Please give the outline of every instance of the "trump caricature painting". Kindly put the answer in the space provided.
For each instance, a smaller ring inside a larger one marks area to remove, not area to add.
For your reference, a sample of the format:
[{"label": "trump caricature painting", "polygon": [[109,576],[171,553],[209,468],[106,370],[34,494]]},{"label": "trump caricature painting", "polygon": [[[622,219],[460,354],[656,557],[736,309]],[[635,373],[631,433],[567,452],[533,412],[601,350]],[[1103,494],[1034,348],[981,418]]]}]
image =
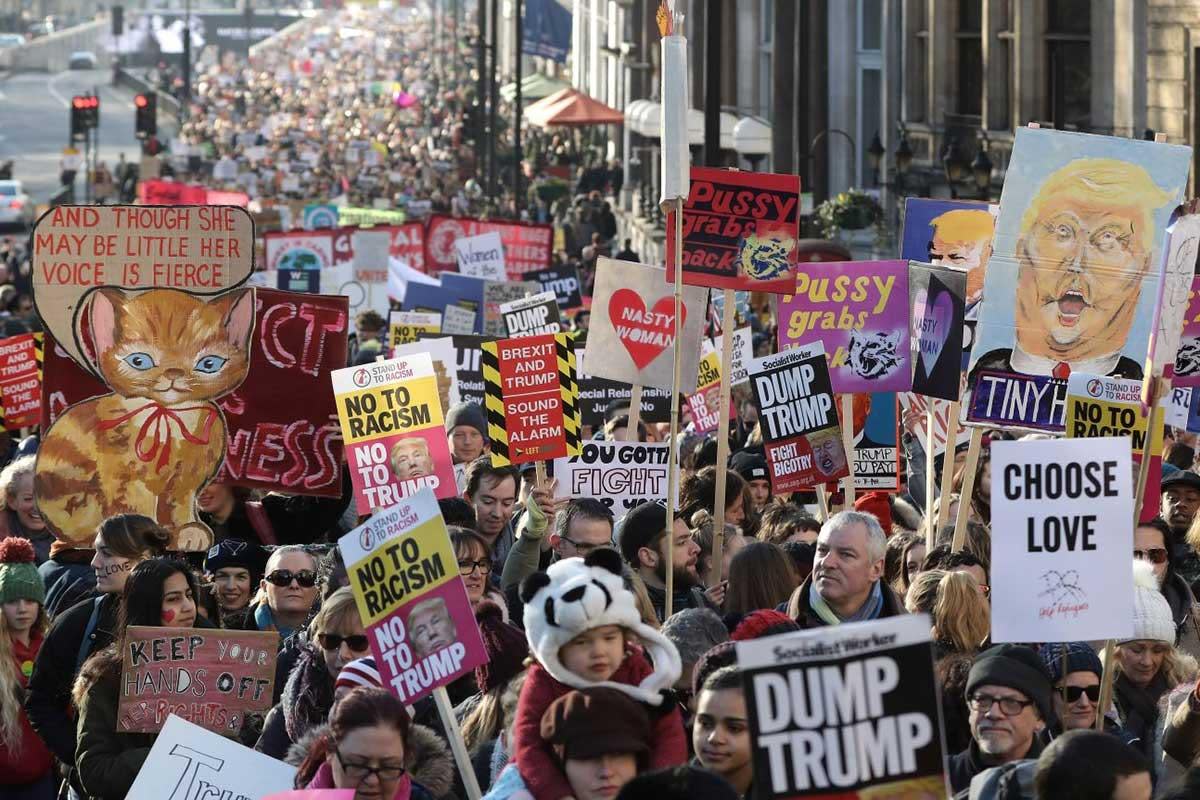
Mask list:
[{"label": "trump caricature painting", "polygon": [[1191,149],[1174,145],[1038,129],[1020,129],[1004,187],[971,360],[964,414],[966,422],[1055,432],[1062,429],[1067,379],[1073,371],[1135,379],[1142,378],[1166,225],[1186,186]]}]

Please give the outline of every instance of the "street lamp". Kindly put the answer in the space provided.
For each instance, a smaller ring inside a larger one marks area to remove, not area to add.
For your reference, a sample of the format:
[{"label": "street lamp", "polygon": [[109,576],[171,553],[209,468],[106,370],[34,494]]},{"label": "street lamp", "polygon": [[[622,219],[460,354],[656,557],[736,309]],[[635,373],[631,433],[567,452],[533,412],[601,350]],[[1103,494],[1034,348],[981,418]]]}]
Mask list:
[{"label": "street lamp", "polygon": [[980,148],[971,164],[971,168],[976,186],[982,199],[987,199],[991,181],[991,175],[993,164],[988,155],[989,142],[985,132],[981,138]]},{"label": "street lamp", "polygon": [[899,130],[899,140],[895,154],[895,161],[897,174],[902,176],[907,174],[912,163],[914,155],[907,138],[905,127],[901,126]]},{"label": "street lamp", "polygon": [[868,163],[875,175],[875,183],[879,184],[879,169],[885,152],[878,130],[874,135],[872,140],[866,152]]}]

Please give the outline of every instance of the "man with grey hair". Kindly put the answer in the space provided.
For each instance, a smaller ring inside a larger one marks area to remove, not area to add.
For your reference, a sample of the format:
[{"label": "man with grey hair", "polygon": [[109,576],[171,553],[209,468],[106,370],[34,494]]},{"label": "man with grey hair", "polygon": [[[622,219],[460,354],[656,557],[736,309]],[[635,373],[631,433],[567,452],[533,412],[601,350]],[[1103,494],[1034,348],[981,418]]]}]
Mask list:
[{"label": "man with grey hair", "polygon": [[874,515],[853,511],[843,511],[832,516],[824,523],[818,536],[813,572],[792,595],[787,605],[787,612],[805,629],[895,616],[905,613],[902,601],[882,580],[887,538]]}]

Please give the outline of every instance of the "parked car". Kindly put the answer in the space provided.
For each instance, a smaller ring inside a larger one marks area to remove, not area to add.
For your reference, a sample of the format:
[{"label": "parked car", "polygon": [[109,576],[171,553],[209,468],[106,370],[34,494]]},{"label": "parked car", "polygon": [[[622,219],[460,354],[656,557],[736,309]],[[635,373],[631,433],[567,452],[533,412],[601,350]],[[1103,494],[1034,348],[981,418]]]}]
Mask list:
[{"label": "parked car", "polygon": [[0,33],[0,49],[4,49],[12,47],[16,47],[24,44],[26,40],[25,36],[19,33]]},{"label": "parked car", "polygon": [[97,68],[97,58],[94,53],[87,51],[75,51],[70,54],[68,64],[69,69],[76,70],[93,70]]},{"label": "parked car", "polygon": [[21,181],[15,180],[0,180],[0,225],[17,225],[25,227],[30,227],[34,224],[36,211],[32,198],[25,192]]},{"label": "parked car", "polygon": [[30,24],[27,31],[30,38],[36,38],[54,33],[56,29],[53,20],[48,18],[44,20]]}]

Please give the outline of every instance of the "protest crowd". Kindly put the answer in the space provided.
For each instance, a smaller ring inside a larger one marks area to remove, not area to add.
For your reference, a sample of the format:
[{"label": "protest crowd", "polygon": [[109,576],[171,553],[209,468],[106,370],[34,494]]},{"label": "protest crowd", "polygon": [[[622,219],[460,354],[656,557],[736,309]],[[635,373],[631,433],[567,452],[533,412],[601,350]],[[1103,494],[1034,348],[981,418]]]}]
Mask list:
[{"label": "protest crowd", "polygon": [[[179,247],[219,233],[235,245],[222,295],[182,282],[56,284],[36,268],[75,229],[134,239],[117,217],[49,213],[29,240],[0,242],[0,607],[0,799],[262,798],[290,790],[349,790],[356,800],[572,800],[807,797],[1136,800],[1200,798],[1200,452],[1187,403],[1163,391],[1163,364],[1174,368],[1175,391],[1190,386],[1198,309],[1189,304],[1200,229],[1194,209],[1152,181],[1180,160],[1157,141],[1095,159],[1082,179],[1067,166],[1031,199],[1013,189],[1024,255],[999,259],[1005,208],[954,201],[906,212],[920,247],[892,261],[807,264],[786,256],[797,237],[798,179],[741,172],[726,186],[774,194],[780,216],[760,211],[725,276],[684,267],[680,291],[662,265],[641,265],[613,215],[622,171],[568,135],[524,130],[528,197],[482,196],[467,122],[477,86],[443,68],[462,36],[436,52],[427,21],[391,9],[341,11],[278,37],[245,63],[222,58],[202,69],[169,152],[143,165],[138,202],[157,209],[154,194],[198,187],[211,206],[244,205],[250,242],[229,222],[180,217]],[[320,292],[294,293],[283,249],[294,239],[319,257]],[[438,217],[465,222],[439,268],[431,240]],[[1067,262],[1066,279],[1017,276],[1025,257]],[[1092,258],[1112,273],[1127,255],[1138,280],[1076,276]],[[414,223],[428,236],[419,266],[396,237]],[[1031,387],[1055,405],[979,398]],[[311,206],[335,207],[333,231],[303,224]],[[536,229],[548,237],[532,269],[517,255]],[[1049,314],[1057,347],[1042,349],[1030,331]],[[984,244],[953,229],[963,218],[987,223]],[[1106,214],[1135,221],[1115,233],[1088,229]],[[332,231],[346,232],[354,253],[338,266]],[[989,307],[981,282],[988,283],[1017,294]],[[719,214],[684,193],[681,215]],[[362,266],[374,235],[383,235],[380,263]],[[1033,134],[1019,139],[1013,163],[1042,144]],[[538,190],[566,173],[562,196]],[[1087,315],[1102,307],[1114,316],[1096,328]],[[693,168],[691,186],[723,180]],[[1064,222],[1069,199],[1086,211]],[[684,249],[719,245],[684,237]]]}]

